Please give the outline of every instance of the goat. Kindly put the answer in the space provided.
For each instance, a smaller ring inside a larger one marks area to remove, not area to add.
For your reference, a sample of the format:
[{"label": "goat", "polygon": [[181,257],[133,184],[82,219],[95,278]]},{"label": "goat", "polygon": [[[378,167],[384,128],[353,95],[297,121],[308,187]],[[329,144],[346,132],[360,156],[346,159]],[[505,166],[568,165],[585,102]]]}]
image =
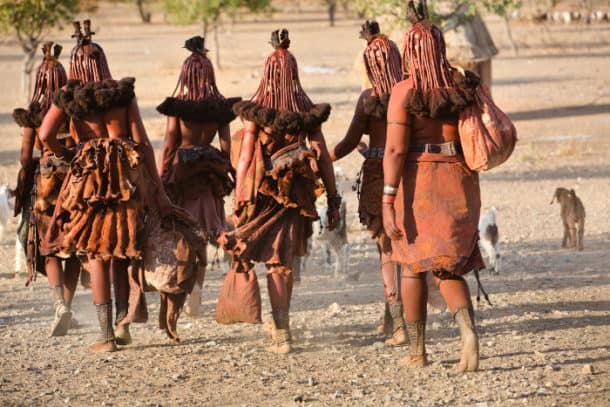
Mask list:
[{"label": "goat", "polygon": [[497,223],[497,210],[493,206],[486,214],[482,214],[479,221],[479,245],[486,263],[487,269],[498,274],[501,268],[501,255],[498,244],[499,240],[499,235]]},{"label": "goat", "polygon": [[576,195],[574,189],[569,190],[564,188],[556,188],[551,204],[556,201],[559,202],[561,209],[560,213],[563,225],[564,231],[562,243],[562,248],[576,248],[580,251],[584,250],[584,244],[583,240],[584,236],[585,210],[582,201]]}]

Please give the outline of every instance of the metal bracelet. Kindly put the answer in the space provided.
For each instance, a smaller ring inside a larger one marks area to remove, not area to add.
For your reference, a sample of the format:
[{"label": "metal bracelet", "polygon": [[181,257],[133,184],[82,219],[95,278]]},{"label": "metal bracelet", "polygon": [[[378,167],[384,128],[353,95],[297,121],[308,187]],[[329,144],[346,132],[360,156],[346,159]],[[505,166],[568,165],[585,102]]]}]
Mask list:
[{"label": "metal bracelet", "polygon": [[385,195],[396,196],[397,194],[398,188],[391,185],[386,184],[385,186],[384,184],[383,193]]}]

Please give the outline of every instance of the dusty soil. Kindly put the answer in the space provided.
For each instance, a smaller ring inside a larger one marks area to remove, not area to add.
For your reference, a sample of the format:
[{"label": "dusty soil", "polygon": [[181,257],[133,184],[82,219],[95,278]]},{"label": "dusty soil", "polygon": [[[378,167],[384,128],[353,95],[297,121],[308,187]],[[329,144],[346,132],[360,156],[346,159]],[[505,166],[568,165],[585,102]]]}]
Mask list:
[{"label": "dusty soil", "polygon": [[[29,289],[24,287],[24,276],[13,277],[13,235],[8,232],[0,246],[0,405],[288,405],[301,402],[313,405],[358,405],[595,406],[610,405],[610,222],[609,209],[610,192],[610,25],[537,26],[518,23],[514,34],[522,49],[518,57],[510,52],[501,23],[491,20],[488,24],[502,52],[494,62],[494,95],[498,104],[511,114],[519,130],[520,142],[511,160],[499,169],[480,175],[484,208],[497,207],[504,261],[500,275],[482,274],[482,281],[492,296],[493,308],[482,303],[476,307],[481,341],[481,372],[459,376],[453,369],[459,356],[459,335],[451,320],[434,313],[429,316],[427,345],[432,365],[422,370],[410,370],[396,365],[407,349],[387,349],[373,332],[382,309],[382,292],[375,251],[355,217],[356,201],[351,186],[361,161],[356,153],[338,163],[347,175],[341,186],[348,201],[352,254],[349,267],[362,273],[359,282],[346,282],[322,271],[319,252],[313,258],[314,266],[295,290],[291,316],[297,351],[284,358],[266,353],[262,326],[218,326],[214,321],[215,299],[223,279],[220,267],[208,271],[201,319],[180,318],[181,344],[170,344],[154,324],[158,302],[155,294],[149,295],[151,322],[133,327],[134,344],[107,356],[88,355],[86,347],[97,335],[90,292],[80,289],[73,306],[81,326],[62,338],[47,338],[52,315],[50,294],[42,277]],[[303,84],[314,101],[332,103],[334,111],[325,129],[329,145],[337,142],[347,128],[362,80],[353,65],[363,44],[357,39],[359,21],[341,18],[334,29],[328,28],[321,11],[276,16],[274,20],[253,21],[225,27],[221,33],[223,70],[217,72],[220,89],[228,96],[250,96],[256,87],[263,60],[269,51],[268,32],[282,25],[291,28],[292,48],[300,63]],[[94,22],[115,76],[137,76],[137,92],[149,133],[158,147],[165,122],[153,109],[173,89],[184,51],[178,46],[199,27],[175,27],[157,23],[146,27],[137,22],[134,11],[121,5],[104,5]],[[8,39],[0,44],[0,183],[14,183],[20,138],[10,116],[11,108],[25,105],[19,91],[20,48]],[[584,252],[560,249],[561,229],[558,207],[549,205],[555,187],[575,188],[588,210]],[[60,31],[49,36],[69,48],[69,31]],[[321,66],[333,74],[319,73]]]}]

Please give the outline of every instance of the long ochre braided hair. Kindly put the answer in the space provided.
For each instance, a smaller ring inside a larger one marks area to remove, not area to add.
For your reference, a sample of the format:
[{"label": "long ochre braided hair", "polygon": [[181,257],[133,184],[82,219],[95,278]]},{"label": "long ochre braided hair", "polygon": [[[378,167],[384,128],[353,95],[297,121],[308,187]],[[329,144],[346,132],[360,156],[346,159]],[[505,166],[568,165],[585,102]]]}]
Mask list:
[{"label": "long ochre braided hair", "polygon": [[196,36],[187,40],[184,47],[193,53],[191,54],[183,63],[176,88],[173,94],[177,99],[191,101],[199,101],[205,99],[224,99],[224,97],[217,88],[214,70],[212,63],[207,56],[207,51],[204,46],[204,38],[200,36]]},{"label": "long ochre braided hair", "polygon": [[[394,85],[402,79],[401,62],[401,57],[400,52],[396,44],[385,35],[379,33],[377,23],[368,21],[364,25],[361,33],[367,40],[368,44],[363,53],[364,63],[369,80],[373,87],[374,94],[380,96],[390,94]],[[370,35],[364,34],[369,33]]]},{"label": "long ochre braided hair", "polygon": [[263,76],[257,90],[251,99],[251,101],[266,108],[273,109],[279,111],[302,112],[307,112],[311,110],[314,105],[303,89],[299,79],[297,61],[293,54],[288,51],[290,45],[289,32],[285,29],[272,31],[271,38],[271,44],[275,50],[265,61]]},{"label": "long ochre braided hair", "polygon": [[77,40],[76,46],[72,49],[70,60],[69,79],[74,79],[79,80],[84,83],[98,82],[110,79],[112,78],[106,57],[102,47],[98,44],[93,42],[92,38],[95,33],[91,31],[91,24],[90,20],[84,20],[83,25],[84,33],[81,29],[81,24],[77,21],[73,23],[75,33],[71,36]]},{"label": "long ochre braided hair", "polygon": [[58,59],[62,50],[62,46],[51,42],[47,42],[43,44],[43,61],[37,69],[34,90],[30,103],[32,104],[37,103],[41,111],[46,113],[52,104],[55,93],[67,83],[67,77],[65,69]]}]

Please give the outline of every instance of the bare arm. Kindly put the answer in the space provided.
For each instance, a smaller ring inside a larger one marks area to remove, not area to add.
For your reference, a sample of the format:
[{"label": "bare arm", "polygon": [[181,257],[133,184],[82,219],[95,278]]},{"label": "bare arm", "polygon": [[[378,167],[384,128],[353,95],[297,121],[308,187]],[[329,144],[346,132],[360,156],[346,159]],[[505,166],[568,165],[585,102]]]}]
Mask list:
[{"label": "bare arm", "polygon": [[22,128],[22,141],[21,148],[20,161],[22,168],[28,168],[32,163],[34,145],[35,145],[36,134],[35,129],[26,127]]},{"label": "bare arm", "polygon": [[[383,161],[384,179],[384,184],[393,187],[398,187],[406,155],[408,152],[411,132],[410,129],[410,118],[404,107],[404,100],[406,93],[406,88],[403,82],[395,86],[390,99],[387,118],[387,137]],[[386,232],[391,239],[396,240],[402,238],[402,233],[397,227],[395,221],[395,213],[393,205],[383,203],[383,221]]]},{"label": "bare arm", "polygon": [[146,132],[140,114],[136,98],[134,98],[128,108],[128,119],[130,128],[130,132],[134,142],[138,144],[142,149],[145,167],[147,168],[150,178],[155,188],[155,195],[157,199],[157,203],[162,216],[170,215],[171,209],[171,203],[165,192],[160,178],[155,167],[154,151]]},{"label": "bare arm", "polygon": [[160,159],[158,165],[158,173],[161,177],[171,164],[170,161],[174,155],[180,143],[180,126],[179,128],[178,118],[169,116],[166,123],[166,129]]},{"label": "bare arm", "polygon": [[[244,121],[244,126],[241,147],[237,164],[236,173],[236,185],[235,190],[240,191],[248,170],[254,157],[256,140],[258,135],[258,127],[254,122]],[[240,204],[237,200],[238,198],[236,192],[236,198],[234,202],[234,210],[238,209]]]},{"label": "bare arm", "polygon": [[66,122],[67,118],[64,112],[60,108],[53,104],[52,104],[49,110],[46,114],[39,130],[39,137],[42,143],[43,143],[55,154],[67,160],[71,159],[73,154],[69,149],[64,146],[58,141],[57,136],[58,132]]},{"label": "bare arm", "polygon": [[310,134],[309,139],[312,150],[315,152],[321,177],[327,192],[329,196],[333,196],[337,195],[337,191],[332,161],[326,145],[324,137],[320,128],[319,128]]},{"label": "bare arm", "polygon": [[334,230],[340,220],[339,210],[340,200],[338,196],[333,166],[330,154],[329,154],[324,137],[320,127],[308,136],[312,150],[315,152],[317,159],[318,166],[322,180],[326,189],[329,206],[328,211],[329,230]]},{"label": "bare arm", "polygon": [[218,131],[219,137],[219,141],[221,150],[225,155],[228,159],[230,157],[231,141],[230,126],[228,123],[221,126]]},{"label": "bare arm", "polygon": [[354,150],[358,145],[366,131],[367,123],[367,118],[363,106],[365,94],[363,91],[359,99],[351,122],[345,137],[334,147],[330,153],[331,161],[336,161],[344,157]]}]

